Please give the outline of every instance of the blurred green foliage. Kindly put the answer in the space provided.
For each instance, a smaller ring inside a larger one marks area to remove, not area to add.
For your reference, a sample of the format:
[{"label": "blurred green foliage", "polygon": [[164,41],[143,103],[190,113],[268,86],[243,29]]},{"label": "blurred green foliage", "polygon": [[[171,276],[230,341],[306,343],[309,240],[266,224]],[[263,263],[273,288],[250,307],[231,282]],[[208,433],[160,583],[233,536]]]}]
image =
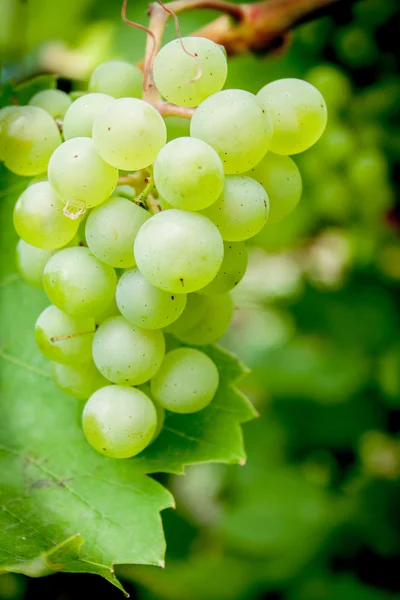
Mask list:
[{"label": "blurred green foliage", "polygon": [[[244,427],[249,460],[244,468],[207,465],[190,468],[185,477],[171,477],[169,484],[177,499],[177,511],[163,514],[169,551],[166,570],[149,567],[121,567],[120,575],[137,587],[138,597],[150,600],[226,600],[261,598],[293,600],[387,600],[400,598],[398,559],[400,548],[400,444],[398,436],[400,421],[400,213],[398,195],[400,148],[400,90],[398,42],[399,10],[397,0],[365,0],[298,29],[288,53],[269,57],[242,56],[231,60],[228,87],[241,87],[254,92],[274,78],[295,76],[317,78],[316,66],[331,63],[345,74],[325,90],[331,115],[327,132],[313,150],[295,158],[304,175],[304,194],[298,209],[282,223],[267,226],[252,245],[249,272],[235,293],[238,308],[235,324],[223,343],[238,353],[253,371],[245,384],[262,417]],[[45,73],[63,76],[63,85],[76,91],[96,64],[113,56],[137,61],[143,54],[144,35],[121,24],[119,0],[0,0],[0,58],[2,62],[2,104],[9,102],[7,81]],[[9,575],[0,578],[0,599],[29,598],[31,582]],[[211,10],[184,14],[180,22],[184,34],[194,31],[216,15]],[[137,0],[130,3],[128,17],[145,23],[145,1]],[[70,589],[51,597],[77,597]],[[46,597],[46,582],[34,592]],[[173,25],[168,26],[166,40],[174,37]],[[186,128],[176,121],[179,132]]]}]

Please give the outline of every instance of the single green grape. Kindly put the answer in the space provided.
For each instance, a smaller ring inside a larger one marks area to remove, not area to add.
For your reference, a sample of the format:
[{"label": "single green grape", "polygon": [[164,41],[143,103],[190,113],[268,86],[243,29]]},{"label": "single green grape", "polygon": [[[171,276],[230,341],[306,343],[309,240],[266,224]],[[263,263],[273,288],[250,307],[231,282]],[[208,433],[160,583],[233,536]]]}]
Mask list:
[{"label": "single green grape", "polygon": [[366,66],[373,65],[377,58],[379,50],[373,34],[357,24],[351,24],[337,28],[334,43],[337,55],[344,64],[354,69]]},{"label": "single green grape", "polygon": [[159,330],[149,330],[132,325],[123,316],[116,316],[109,319],[100,325],[93,340],[93,359],[98,369],[106,378],[114,383],[133,385],[138,385],[150,380],[158,370],[164,357],[165,349],[165,343],[163,333]]},{"label": "single green grape", "polygon": [[83,137],[66,140],[53,154],[49,162],[48,171],[49,182],[65,203],[84,211],[101,203],[111,195],[118,182],[118,169],[112,166],[102,159],[96,150],[92,139]]},{"label": "single green grape", "polygon": [[216,202],[201,213],[206,216],[216,225],[224,241],[242,241],[251,238],[261,230],[267,221],[269,210],[269,201],[268,196],[262,185],[249,176],[226,176],[223,192]]},{"label": "single green grape", "polygon": [[49,259],[55,252],[51,250],[46,250],[31,245],[20,239],[17,244],[16,251],[16,262],[18,270],[25,281],[38,288],[43,288],[43,272],[46,264]]},{"label": "single green grape", "polygon": [[118,197],[127,199],[131,201],[135,199],[136,197],[136,193],[135,188],[131,187],[132,186],[125,184],[121,184],[123,185],[118,185],[115,189],[111,197]]},{"label": "single green grape", "polygon": [[71,365],[52,362],[52,374],[55,382],[62,391],[71,396],[80,399],[87,399],[96,391],[101,388],[109,385],[109,381],[102,376],[92,362],[84,365]]},{"label": "single green grape", "polygon": [[245,274],[248,262],[248,255],[246,245],[242,242],[224,242],[224,256],[222,264],[218,273],[214,280],[209,284],[197,293],[209,296],[210,295],[224,294],[230,291],[241,281]]},{"label": "single green grape", "polygon": [[143,276],[138,269],[132,269],[125,272],[120,279],[117,286],[116,297],[118,307],[121,313],[128,321],[134,325],[148,329],[160,329],[166,327],[180,317],[186,305],[186,294],[172,294],[159,289],[150,284]]},{"label": "single green grape", "polygon": [[100,453],[112,458],[129,458],[138,454],[148,446],[154,438],[157,425],[157,416],[155,408],[148,396],[138,389],[121,385],[111,385],[97,390],[89,399],[84,408],[82,416],[82,425],[85,437],[91,446]]},{"label": "single green grape", "polygon": [[96,319],[111,303],[115,293],[117,280],[115,270],[99,261],[96,257],[91,254],[89,249],[84,247],[74,247],[61,250],[52,256],[47,263],[44,271],[43,282],[46,293],[53,304],[66,313],[78,317],[90,316]]},{"label": "single green grape", "polygon": [[208,97],[222,89],[227,77],[227,59],[223,47],[206,38],[200,37],[184,37],[184,38],[172,40],[161,49],[155,58],[153,70],[154,78],[157,89],[168,101],[181,106],[195,107]]},{"label": "single green grape", "polygon": [[293,211],[299,202],[302,192],[302,180],[300,172],[296,164],[290,157],[271,153],[267,153],[260,163],[246,174],[259,182],[267,192],[270,205],[270,210],[268,219],[269,223],[274,223],[280,221]]},{"label": "single green grape", "polygon": [[91,137],[92,133],[93,123],[98,114],[109,104],[114,100],[110,95],[99,93],[89,93],[76,99],[68,109],[65,115],[63,123],[63,132],[65,140],[67,140],[78,137]]},{"label": "single green grape", "polygon": [[306,77],[307,81],[320,91],[325,100],[328,110],[335,112],[348,107],[351,100],[352,93],[350,80],[343,71],[336,66],[331,64],[322,64],[314,67],[308,72]]},{"label": "single green grape", "polygon": [[183,342],[192,345],[205,345],[212,344],[224,335],[230,326],[233,314],[233,303],[230,294],[220,294],[220,295],[204,297],[205,303],[205,308],[200,318],[192,327],[178,333],[174,331],[174,335]]},{"label": "single green grape", "polygon": [[54,119],[62,119],[67,111],[72,102],[67,93],[57,89],[48,89],[37,92],[30,100],[28,105],[35,106],[43,109]]},{"label": "single green grape", "polygon": [[197,211],[208,207],[217,199],[223,190],[224,182],[224,171],[222,162],[218,155],[213,148],[201,140],[195,138],[183,137],[168,143],[158,154],[154,167],[154,181],[160,195],[170,204],[176,208],[192,211]]},{"label": "single green grape", "polygon": [[197,213],[188,212],[177,209],[171,209],[157,214],[144,223],[135,239],[134,252],[137,266],[144,277],[154,286],[171,293],[187,293],[195,291],[203,287],[212,281],[216,275],[221,265],[223,257],[223,243],[220,233],[214,224],[204,216]]},{"label": "single green grape", "polygon": [[249,92],[242,90],[233,89],[219,92],[206,99],[196,110],[191,120],[191,136],[202,140],[214,148],[223,162],[225,173],[243,173],[257,164],[263,157],[270,147],[272,136],[272,121],[268,112],[257,97]]},{"label": "single green grape", "polygon": [[324,131],[327,121],[327,110],[325,101],[321,93],[311,84],[303,80],[292,78],[275,80],[263,87],[258,94],[257,98],[271,115],[273,123],[273,133],[270,151],[277,154],[290,155],[302,152],[316,143]]},{"label": "single green grape", "polygon": [[150,216],[148,212],[131,201],[123,198],[114,197],[92,210],[87,220],[85,230],[86,240],[90,250],[99,260],[108,265],[121,268],[127,268],[135,265],[133,249],[134,242],[141,226],[145,223]]},{"label": "single green grape", "polygon": [[93,318],[89,317],[82,317],[78,318],[69,316],[53,305],[49,305],[39,316],[35,325],[35,337],[37,345],[42,354],[47,358],[58,363],[67,364],[79,364],[86,363],[91,360],[92,352],[92,343],[95,330],[95,323]]},{"label": "single green grape", "polygon": [[69,218],[63,214],[64,205],[46,180],[28,186],[18,199],[14,209],[13,218],[14,226],[19,236],[27,243],[45,250],[51,250],[60,248],[70,242],[77,232],[79,225],[79,220]]},{"label": "single green grape", "polygon": [[145,168],[153,164],[159,152],[165,144],[167,136],[165,124],[161,115],[153,106],[141,100],[134,98],[122,98],[106,106],[94,120],[93,129],[93,138],[96,149],[104,160],[109,164],[124,170],[133,171]]},{"label": "single green grape", "polygon": [[115,98],[125,98],[130,97],[141,98],[142,94],[143,76],[141,71],[135,66],[130,63],[119,60],[111,60],[101,64],[95,69],[90,78],[88,88],[89,92],[107,94]]},{"label": "single green grape", "polygon": [[45,172],[51,155],[61,143],[61,137],[56,123],[46,111],[35,106],[23,106],[14,111],[9,111],[3,120],[1,135],[1,143],[2,147],[0,153],[7,168],[15,174],[25,176],[35,176]]},{"label": "single green grape", "polygon": [[157,402],[166,409],[174,413],[187,414],[197,412],[205,408],[213,399],[217,390],[219,382],[219,374],[215,363],[205,354],[198,350],[190,348],[180,348],[167,353],[159,371],[151,381],[151,392]]},{"label": "single green grape", "polygon": [[199,291],[199,293],[192,293],[187,295],[187,300],[186,305],[180,317],[165,329],[166,331],[175,335],[178,337],[180,333],[193,328],[200,320],[207,310],[208,302],[204,295],[200,295],[206,287]]}]

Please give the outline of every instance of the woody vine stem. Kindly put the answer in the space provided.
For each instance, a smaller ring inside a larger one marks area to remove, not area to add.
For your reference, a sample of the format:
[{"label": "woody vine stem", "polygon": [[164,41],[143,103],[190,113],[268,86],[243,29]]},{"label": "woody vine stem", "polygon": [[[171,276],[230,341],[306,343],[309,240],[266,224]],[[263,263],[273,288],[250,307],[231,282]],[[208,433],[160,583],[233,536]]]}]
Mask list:
[{"label": "woody vine stem", "polygon": [[152,73],[154,59],[161,46],[164,31],[169,18],[173,17],[176,23],[178,35],[180,35],[177,15],[190,10],[201,9],[213,9],[224,14],[193,34],[210,39],[224,46],[229,56],[251,52],[263,54],[287,44],[292,29],[297,25],[329,13],[333,7],[341,5],[348,6],[356,0],[264,0],[248,4],[236,4],[223,0],[174,0],[164,3],[160,0],[150,3],[148,7],[149,23],[148,27],[127,20],[127,0],[123,0],[122,11],[122,19],[128,24],[147,32],[147,38],[145,58],[138,66],[144,70],[144,91],[143,98],[157,108],[163,116],[177,116],[190,119],[195,109],[177,106],[163,101],[155,86]]}]

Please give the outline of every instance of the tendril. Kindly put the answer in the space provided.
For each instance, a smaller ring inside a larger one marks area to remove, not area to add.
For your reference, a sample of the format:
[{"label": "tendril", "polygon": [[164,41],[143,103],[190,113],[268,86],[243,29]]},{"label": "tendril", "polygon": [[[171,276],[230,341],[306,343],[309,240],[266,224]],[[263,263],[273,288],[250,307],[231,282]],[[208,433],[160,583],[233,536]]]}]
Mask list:
[{"label": "tendril", "polygon": [[199,80],[203,74],[202,65],[200,59],[196,53],[192,53],[188,50],[186,48],[183,42],[182,37],[179,21],[177,14],[160,0],[157,0],[158,4],[170,15],[171,15],[174,21],[177,35],[181,46],[184,53],[196,60],[198,66],[198,70],[197,74],[193,79],[189,80],[189,84]]},{"label": "tendril", "polygon": [[150,69],[155,57],[157,46],[157,42],[156,38],[154,34],[150,29],[139,23],[130,20],[126,18],[127,4],[128,0],[123,0],[121,10],[121,17],[123,21],[127,25],[145,32],[145,33],[151,37],[153,47],[150,56],[146,57],[146,60],[144,66],[144,90],[147,91],[148,76]]}]

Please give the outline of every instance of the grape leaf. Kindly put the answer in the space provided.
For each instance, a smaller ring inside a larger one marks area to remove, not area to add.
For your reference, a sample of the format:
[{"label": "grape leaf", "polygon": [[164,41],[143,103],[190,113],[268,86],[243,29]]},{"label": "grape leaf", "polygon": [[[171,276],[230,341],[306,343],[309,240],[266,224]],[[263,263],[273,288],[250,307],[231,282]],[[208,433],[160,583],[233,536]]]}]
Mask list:
[{"label": "grape leaf", "polygon": [[43,292],[32,288],[22,281],[15,269],[14,256],[16,237],[12,227],[12,207],[24,183],[0,170],[0,178],[8,187],[0,193],[2,230],[0,234],[2,260],[0,322],[1,333],[0,356],[2,387],[0,435],[0,572],[18,572],[33,576],[40,576],[56,571],[96,573],[123,589],[114,574],[113,564],[163,564],[165,547],[160,511],[174,504],[169,492],[147,474],[161,471],[182,472],[186,464],[211,461],[241,462],[245,460],[240,423],[254,417],[254,410],[249,403],[234,387],[234,383],[244,372],[238,361],[221,349],[210,347],[206,350],[218,365],[221,375],[221,384],[216,398],[206,410],[190,416],[168,415],[165,428],[158,440],[137,458],[121,461],[106,458],[96,453],[85,441],[80,425],[82,403],[68,397],[56,388],[49,374],[49,365],[36,349],[33,334],[34,320],[48,303]]}]

